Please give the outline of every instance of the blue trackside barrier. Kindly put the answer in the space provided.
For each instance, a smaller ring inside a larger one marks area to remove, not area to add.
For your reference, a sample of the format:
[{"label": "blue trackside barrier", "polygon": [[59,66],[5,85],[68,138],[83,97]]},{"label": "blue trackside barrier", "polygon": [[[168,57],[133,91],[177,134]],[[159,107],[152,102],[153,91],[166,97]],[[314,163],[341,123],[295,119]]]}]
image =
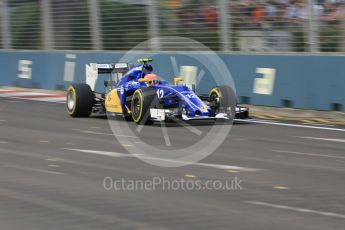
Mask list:
[{"label": "blue trackside barrier", "polygon": [[[232,75],[239,102],[245,104],[320,110],[334,110],[345,111],[345,56],[336,56],[254,55],[220,54],[218,55]],[[0,64],[1,70],[0,85],[53,89],[64,89],[73,82],[85,82],[86,70],[86,64],[93,63],[112,63],[117,62],[126,54],[119,52],[112,53],[76,52],[67,53],[61,52],[44,52],[36,51],[21,52],[1,51],[0,56]],[[154,54],[148,53],[137,53],[124,60],[133,62],[137,57],[144,57],[151,56],[154,60],[153,64],[154,72],[163,78],[170,81],[178,74],[182,66],[197,66],[196,76],[202,77],[197,86],[198,93],[207,93],[210,88],[220,82],[221,69],[215,70],[212,62],[214,55],[197,53],[193,54],[173,53]],[[102,91],[104,81],[108,76],[103,76],[97,81],[96,90]],[[196,59],[201,57],[211,62],[200,62]],[[229,75],[225,83],[231,85],[231,79]]]}]

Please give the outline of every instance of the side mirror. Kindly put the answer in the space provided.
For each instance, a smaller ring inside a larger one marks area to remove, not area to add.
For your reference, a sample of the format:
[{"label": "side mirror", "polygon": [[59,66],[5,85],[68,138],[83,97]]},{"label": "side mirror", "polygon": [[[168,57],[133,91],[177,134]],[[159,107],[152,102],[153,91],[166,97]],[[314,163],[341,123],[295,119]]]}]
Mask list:
[{"label": "side mirror", "polygon": [[179,77],[175,77],[174,80],[174,84],[175,86],[179,84],[179,82],[183,82],[185,80],[183,78]]},{"label": "side mirror", "polygon": [[104,81],[104,86],[107,87],[108,87],[109,82],[108,81]]}]

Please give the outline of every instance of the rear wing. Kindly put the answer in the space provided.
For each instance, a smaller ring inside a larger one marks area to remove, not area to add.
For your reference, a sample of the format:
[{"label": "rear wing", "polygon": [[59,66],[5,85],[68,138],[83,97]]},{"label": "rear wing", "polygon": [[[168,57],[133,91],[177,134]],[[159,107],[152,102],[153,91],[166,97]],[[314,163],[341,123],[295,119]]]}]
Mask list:
[{"label": "rear wing", "polygon": [[129,63],[123,63],[107,64],[89,63],[91,64],[86,64],[86,84],[88,84],[94,92],[95,88],[96,82],[98,78],[98,74],[112,74],[121,73],[123,74],[129,71],[130,65]]},{"label": "rear wing", "polygon": [[99,74],[103,74],[115,72],[116,73],[123,73],[128,71],[130,66],[130,64],[128,63],[124,63],[108,64],[104,64],[90,63],[90,66],[95,69],[97,68],[98,75]]},{"label": "rear wing", "polygon": [[112,73],[114,69],[114,65],[112,64],[102,64],[90,63],[90,65],[96,65],[92,67],[97,69],[97,73],[100,74]]}]

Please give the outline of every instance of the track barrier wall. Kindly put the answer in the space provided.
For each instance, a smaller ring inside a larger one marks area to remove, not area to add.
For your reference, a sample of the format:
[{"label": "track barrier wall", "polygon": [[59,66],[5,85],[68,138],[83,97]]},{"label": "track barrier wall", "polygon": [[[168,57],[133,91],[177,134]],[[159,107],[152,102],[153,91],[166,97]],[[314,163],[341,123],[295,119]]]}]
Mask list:
[{"label": "track barrier wall", "polygon": [[[284,55],[251,55],[229,54],[218,54],[232,75],[239,103],[278,107],[287,107],[304,109],[345,111],[345,56],[312,55],[308,56]],[[68,53],[58,52],[23,52],[1,51],[0,56],[0,64],[1,70],[0,85],[48,89],[64,89],[73,82],[85,82],[86,70],[86,65],[90,63],[115,63],[123,57],[125,53],[72,52]],[[200,64],[194,57],[205,56],[211,61],[215,55],[197,53],[193,54],[169,53],[153,54],[143,53],[136,56],[143,57],[152,56],[154,72],[163,78],[172,82],[173,77],[179,74],[181,67],[186,66],[193,66],[197,68],[197,73],[204,72],[196,75],[203,77],[199,81],[197,88],[201,93],[205,93],[217,83],[209,76],[217,75],[209,72],[207,63]],[[99,78],[96,85],[97,90],[102,91],[103,83],[107,76]]]}]

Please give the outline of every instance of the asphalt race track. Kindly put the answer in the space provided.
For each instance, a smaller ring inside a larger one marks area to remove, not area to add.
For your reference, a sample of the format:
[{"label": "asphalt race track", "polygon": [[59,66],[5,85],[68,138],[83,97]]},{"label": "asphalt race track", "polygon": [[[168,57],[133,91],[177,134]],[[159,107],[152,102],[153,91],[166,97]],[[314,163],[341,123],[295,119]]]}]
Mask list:
[{"label": "asphalt race track", "polygon": [[[305,229],[315,230],[336,229],[345,229],[345,129],[341,127],[297,127],[259,122],[236,122],[223,144],[210,156],[195,164],[177,168],[167,168],[150,165],[130,155],[112,134],[107,121],[104,117],[81,119],[74,119],[67,116],[64,105],[42,102],[0,98],[0,229],[8,230],[17,229],[146,229],[150,230],[163,229]],[[116,180],[149,181],[155,178],[164,178],[168,181],[178,180],[189,181],[237,181],[240,186],[232,189],[165,189],[161,186],[151,189],[117,190],[103,186],[106,177]],[[172,144],[184,146],[198,138],[191,134],[186,136],[184,127],[172,126],[166,127]],[[161,128],[158,124],[144,128],[141,132],[149,143],[160,146]],[[192,127],[203,132],[211,127],[208,125],[196,125]]]}]

